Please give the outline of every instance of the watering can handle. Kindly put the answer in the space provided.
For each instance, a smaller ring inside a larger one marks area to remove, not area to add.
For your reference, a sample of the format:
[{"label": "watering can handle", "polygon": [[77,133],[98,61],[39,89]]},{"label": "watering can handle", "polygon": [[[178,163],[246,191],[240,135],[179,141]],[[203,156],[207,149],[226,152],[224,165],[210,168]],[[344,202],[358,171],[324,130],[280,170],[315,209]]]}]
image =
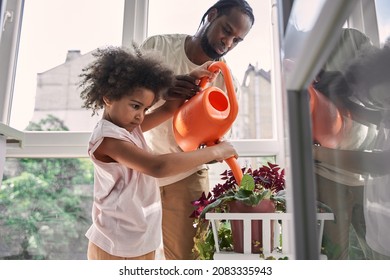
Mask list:
[{"label": "watering can handle", "polygon": [[[214,62],[208,66],[208,70],[217,72],[216,71],[221,69],[220,65],[221,65],[218,61],[216,62]],[[202,77],[199,84],[199,87],[203,90],[205,89],[209,81],[208,77]]]},{"label": "watering can handle", "polygon": [[199,87],[203,90],[205,89],[208,83],[208,77],[205,77],[201,78],[199,85]]},{"label": "watering can handle", "polygon": [[240,186],[243,175],[241,168],[238,163],[235,157],[231,157],[226,159],[225,160],[225,161],[228,165],[232,171],[233,173],[233,175],[238,185]]},{"label": "watering can handle", "polygon": [[[222,71],[222,72],[225,77],[225,79],[232,81],[232,78],[228,69],[227,68],[226,64],[222,61],[216,61],[214,62],[208,66],[208,69],[209,71],[217,73],[217,72]],[[208,83],[209,82],[208,77],[202,77],[199,84],[202,90],[205,89]],[[234,89],[230,82],[230,84],[226,87],[231,86],[231,88],[230,88],[234,93]]]}]

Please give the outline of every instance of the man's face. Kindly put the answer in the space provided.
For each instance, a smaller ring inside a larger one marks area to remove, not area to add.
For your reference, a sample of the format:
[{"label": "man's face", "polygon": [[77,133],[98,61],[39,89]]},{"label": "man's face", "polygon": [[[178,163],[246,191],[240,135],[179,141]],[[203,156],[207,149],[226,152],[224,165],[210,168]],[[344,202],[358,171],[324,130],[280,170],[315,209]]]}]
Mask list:
[{"label": "man's face", "polygon": [[251,28],[252,24],[249,16],[237,9],[232,9],[229,15],[224,15],[217,17],[217,14],[209,14],[208,18],[209,22],[201,37],[201,46],[206,55],[215,60],[223,56],[235,47],[240,42],[243,40]]}]

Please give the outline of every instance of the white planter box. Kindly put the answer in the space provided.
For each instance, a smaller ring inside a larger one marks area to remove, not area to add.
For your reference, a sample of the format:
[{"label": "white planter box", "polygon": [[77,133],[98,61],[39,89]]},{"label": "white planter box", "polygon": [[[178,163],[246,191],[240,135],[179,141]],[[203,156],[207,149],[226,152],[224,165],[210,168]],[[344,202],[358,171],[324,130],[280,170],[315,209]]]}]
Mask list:
[{"label": "white planter box", "polygon": [[[211,221],[216,247],[216,251],[214,254],[214,259],[225,260],[231,259],[235,260],[240,259],[260,259],[260,254],[251,254],[251,220],[263,220],[263,245],[262,243],[264,258],[272,256],[276,259],[286,257],[289,259],[294,259],[294,255],[290,243],[293,239],[290,235],[292,231],[292,213],[206,213],[206,219]],[[227,252],[220,250],[218,239],[218,220],[243,220],[244,249],[244,253]],[[322,236],[323,236],[324,220],[334,220],[334,213],[317,213],[318,223],[318,232],[319,236],[318,241],[319,250],[321,250]],[[274,248],[271,248],[271,224],[273,224],[274,230]],[[326,259],[326,255],[321,255],[320,259]],[[281,251],[275,251],[277,247],[281,248]],[[269,222],[271,221],[276,221],[273,223]]]}]

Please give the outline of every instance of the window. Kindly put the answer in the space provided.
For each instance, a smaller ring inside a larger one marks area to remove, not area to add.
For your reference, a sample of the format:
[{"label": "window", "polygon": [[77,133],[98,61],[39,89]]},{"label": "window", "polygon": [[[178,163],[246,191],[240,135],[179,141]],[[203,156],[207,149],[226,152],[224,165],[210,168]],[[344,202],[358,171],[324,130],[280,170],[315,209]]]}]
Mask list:
[{"label": "window", "polygon": [[[23,131],[22,149],[12,138],[8,143],[0,201],[0,209],[2,216],[0,223],[1,231],[11,233],[1,241],[0,258],[71,259],[84,259],[86,247],[84,234],[90,223],[89,216],[92,191],[91,163],[86,158],[86,144],[89,137],[89,131],[96,122],[81,105],[77,88],[77,77],[83,66],[91,61],[91,52],[98,47],[122,44],[126,27],[122,24],[134,20],[129,14],[124,14],[125,4],[137,2],[132,0],[112,1],[107,0],[75,1],[60,1],[38,0],[34,1],[17,1],[23,8],[19,47],[13,45],[17,60],[15,78],[12,82],[13,93],[10,126]],[[267,99],[263,109],[252,108],[243,110],[244,115],[239,125],[243,128],[235,134],[235,144],[242,155],[240,159],[244,165],[250,162],[254,165],[280,158],[280,143],[276,133],[275,102],[270,84],[271,53],[270,46],[270,19],[265,11],[270,12],[270,3],[263,1],[249,1],[255,12],[256,24],[243,42],[227,57],[243,88],[243,105],[253,104],[260,99]],[[183,30],[184,25],[179,24],[177,9],[165,9],[169,7],[186,6],[182,1],[157,1],[151,0],[149,15],[149,34],[175,32],[194,33],[204,12],[210,1],[204,1],[188,14],[183,13],[181,22],[194,22]],[[220,171],[212,171],[211,186],[219,179]],[[66,170],[71,176],[64,178],[58,170]],[[64,239],[55,245],[55,240],[64,233]],[[164,19],[156,15],[164,8]],[[255,54],[243,59],[243,53]],[[251,90],[262,89],[251,96]],[[248,115],[249,111],[265,113]],[[44,199],[34,199],[42,193]],[[188,1],[188,5],[194,6],[192,1]],[[13,35],[18,36],[16,27]],[[264,40],[258,40],[259,33]],[[158,30],[156,25],[165,27]],[[223,170],[228,167],[218,165]],[[11,238],[12,234],[20,237]]]},{"label": "window", "polygon": [[71,131],[89,131],[97,118],[91,118],[89,112],[81,107],[81,101],[77,88],[78,76],[84,66],[91,61],[91,52],[97,48],[109,45],[121,45],[124,4],[123,0],[116,1],[102,0],[97,1],[91,0],[82,1],[72,0],[62,0],[56,1],[44,0],[24,1],[24,7],[19,49],[12,107],[11,126],[23,131],[27,126],[30,120],[37,122],[50,114],[64,121]]}]

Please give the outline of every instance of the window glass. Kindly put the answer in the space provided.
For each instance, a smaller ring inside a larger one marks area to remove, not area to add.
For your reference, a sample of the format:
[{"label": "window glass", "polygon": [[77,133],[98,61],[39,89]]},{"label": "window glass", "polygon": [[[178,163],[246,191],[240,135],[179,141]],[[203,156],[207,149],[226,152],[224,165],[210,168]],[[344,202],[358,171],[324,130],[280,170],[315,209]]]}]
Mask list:
[{"label": "window glass", "polygon": [[390,20],[388,16],[390,12],[390,6],[387,0],[377,0],[375,1],[377,16],[378,23],[379,37],[381,46],[383,46],[385,42],[389,39],[390,35]]},{"label": "window glass", "polygon": [[7,158],[5,166],[4,175],[0,190],[0,259],[33,259],[56,260],[86,259],[88,239],[83,236],[91,224],[91,210],[93,198],[93,167],[89,159],[69,158],[65,159],[49,158],[34,159],[28,158],[23,159]]},{"label": "window glass", "polygon": [[37,122],[50,114],[64,121],[71,131],[89,131],[96,121],[90,117],[90,112],[80,107],[82,103],[77,89],[78,77],[83,67],[92,60],[91,51],[99,47],[110,45],[121,45],[124,1],[96,0],[79,1],[75,0],[60,0],[56,1],[44,0],[24,1],[24,9],[13,101],[12,105],[11,126],[18,129],[23,130],[28,126],[29,121]]},{"label": "window glass", "polygon": [[313,140],[316,144],[313,148],[315,164],[315,176],[318,200],[330,207],[335,215],[335,222],[325,222],[323,245],[324,252],[329,259],[390,259],[389,224],[389,212],[390,194],[388,186],[390,170],[386,160],[389,147],[389,111],[390,105],[387,98],[390,86],[388,77],[390,56],[389,45],[388,12],[390,8],[388,1],[376,1],[376,21],[366,23],[379,28],[380,46],[373,46],[370,35],[352,25],[343,29],[335,47],[325,63],[309,91],[312,118]]}]

